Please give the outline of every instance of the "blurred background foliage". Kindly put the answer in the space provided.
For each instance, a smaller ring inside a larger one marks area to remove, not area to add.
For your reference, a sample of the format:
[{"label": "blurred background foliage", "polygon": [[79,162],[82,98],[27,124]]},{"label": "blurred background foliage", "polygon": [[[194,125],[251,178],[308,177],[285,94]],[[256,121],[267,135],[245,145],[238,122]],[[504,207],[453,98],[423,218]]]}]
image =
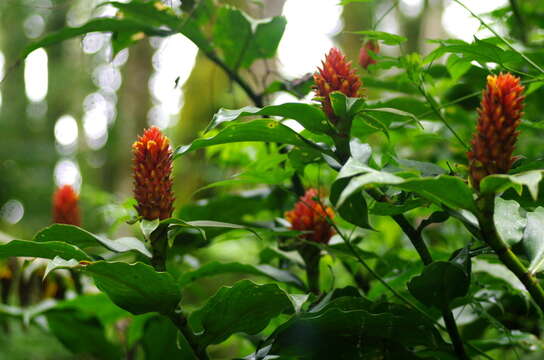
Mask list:
[{"label": "blurred background foliage", "polygon": [[[175,146],[188,143],[198,135],[221,107],[236,109],[253,103],[229,77],[180,34],[166,38],[147,38],[113,56],[108,34],[94,33],[33,52],[25,61],[19,58],[28,42],[66,26],[78,26],[95,17],[115,15],[115,9],[96,0],[0,0],[0,75],[6,76],[0,88],[0,241],[13,238],[30,239],[36,231],[51,223],[51,196],[56,187],[67,182],[80,190],[84,229],[113,236],[133,235],[133,230],[122,221],[131,214],[131,144],[147,125],[156,125],[165,131]],[[355,31],[379,30],[405,36],[408,40],[399,46],[382,45],[382,55],[395,56],[413,53],[428,54],[438,45],[433,39],[459,38],[469,42],[492,35],[457,4],[449,0],[391,0],[359,1],[319,0],[246,0],[216,1],[242,9],[257,20],[283,14],[288,24],[276,58],[258,61],[240,73],[259,92],[275,81],[298,81],[314,71],[331,45],[338,46],[356,64],[363,37]],[[258,175],[269,165],[271,176],[288,176],[293,169],[280,169],[263,144],[244,143],[224,145],[191,154],[176,161],[174,189],[178,216],[186,220],[209,219],[239,223],[270,221],[291,207],[296,197],[279,189],[260,186],[266,179],[230,186],[202,187],[259,166]],[[367,139],[385,163],[387,156],[437,163],[456,172],[464,173],[465,151],[413,95],[417,91],[403,78],[382,85],[384,76],[394,80],[396,73],[384,64],[359,70],[370,101],[401,108],[429,118],[423,130],[414,124],[388,133],[373,132]],[[540,1],[466,1],[466,5],[485,18],[499,33],[512,38],[539,64],[544,64],[544,3]],[[459,61],[453,54],[428,65],[427,81],[429,93],[447,103],[481,91],[490,69]],[[258,263],[263,259],[286,256],[241,231],[214,239],[213,246],[194,251],[181,268],[213,260]],[[387,275],[393,261],[399,273],[406,266],[412,276],[421,270],[413,267],[414,251],[406,249],[400,229],[387,217],[377,217],[371,221],[376,232],[365,232],[365,248],[382,256],[374,264]],[[22,330],[16,325],[8,337],[0,337],[0,359],[29,359],[24,353],[30,338],[36,351],[32,359],[71,357],[61,344],[34,328]],[[517,152],[530,159],[542,157],[544,129],[542,125],[544,82],[528,85],[526,114]],[[473,131],[479,97],[471,96],[446,109],[448,120],[467,143]],[[450,221],[438,231],[429,226],[427,236],[438,260],[466,243],[454,235],[464,232],[459,224]],[[237,276],[227,275],[193,283],[187,292],[186,304],[199,304],[222,284],[235,282]],[[351,270],[327,257],[322,263],[324,287],[349,285]],[[335,176],[325,164],[305,167],[304,185],[325,189]],[[251,352],[250,340],[235,336],[216,350],[216,356],[236,356]],[[265,103],[280,103],[297,99],[283,91],[265,97]],[[165,6],[192,8],[192,1],[163,0]],[[501,336],[504,328],[500,324],[485,331]],[[432,208],[410,214],[419,218],[431,214]],[[516,324],[516,319],[507,319],[514,329],[530,325]],[[212,35],[216,29],[208,24],[206,31]],[[376,285],[374,296],[384,291]],[[474,325],[466,331],[479,332]],[[311,101],[311,93],[302,100]],[[205,207],[200,199],[209,199]]]}]

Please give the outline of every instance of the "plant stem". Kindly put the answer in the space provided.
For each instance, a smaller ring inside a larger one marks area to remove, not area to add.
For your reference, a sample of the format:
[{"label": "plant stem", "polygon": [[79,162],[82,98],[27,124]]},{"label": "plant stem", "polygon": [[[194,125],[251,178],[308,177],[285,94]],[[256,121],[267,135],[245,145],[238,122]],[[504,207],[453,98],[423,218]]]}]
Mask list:
[{"label": "plant stem", "polygon": [[544,311],[544,290],[538,281],[527,269],[517,256],[503,240],[498,236],[493,219],[495,200],[495,193],[482,196],[478,201],[480,211],[477,216],[482,236],[484,240],[494,251],[501,261],[523,284],[541,310]]},{"label": "plant stem", "polygon": [[198,345],[196,336],[189,327],[187,319],[185,315],[181,313],[173,313],[169,315],[170,319],[182,334],[190,345],[194,355],[200,360],[208,360],[209,358],[205,349]]},{"label": "plant stem", "polygon": [[167,232],[167,226],[160,225],[150,236],[150,238],[152,253],[151,263],[155,270],[161,272],[166,271],[167,245],[168,247]]},{"label": "plant stem", "polygon": [[321,252],[320,248],[311,245],[303,244],[299,250],[299,252],[305,263],[308,286],[309,291],[317,295],[321,294],[320,293],[320,286],[319,282],[320,274],[319,264],[320,262]]},{"label": "plant stem", "polygon": [[[404,215],[398,214],[391,217],[401,228],[408,237],[419,256],[425,266],[429,265],[433,260],[431,255],[422,237],[420,232],[415,229],[408,221]],[[444,307],[441,311],[447,331],[450,337],[455,352],[459,358],[464,360],[469,358],[466,352],[454,317],[450,309]],[[375,200],[383,202],[388,202],[387,198],[374,189],[368,191]]]}]

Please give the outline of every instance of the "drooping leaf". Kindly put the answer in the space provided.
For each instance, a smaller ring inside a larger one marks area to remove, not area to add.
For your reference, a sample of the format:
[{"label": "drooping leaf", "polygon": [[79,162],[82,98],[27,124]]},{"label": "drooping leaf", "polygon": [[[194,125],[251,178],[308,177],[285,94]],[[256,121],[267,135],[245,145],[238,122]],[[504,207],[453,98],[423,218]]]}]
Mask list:
[{"label": "drooping leaf", "polygon": [[198,359],[193,352],[187,341],[168,318],[160,316],[154,316],[145,320],[141,341],[145,354],[145,359],[155,360],[172,359],[179,359],[196,360]]},{"label": "drooping leaf", "polygon": [[285,293],[275,284],[258,285],[248,280],[242,280],[230,287],[223,287],[212,297],[208,301],[203,307],[191,314],[190,322],[194,329],[200,333],[200,343],[204,346],[222,342],[235,333],[242,332],[248,334],[255,334],[264,329],[270,320],[286,310],[292,310],[291,302]]},{"label": "drooping leaf", "polygon": [[53,241],[44,243],[32,241],[18,240],[12,240],[7,243],[0,246],[0,258],[9,257],[33,257],[51,259],[55,258],[57,256],[67,260],[74,259],[78,261],[85,260],[92,260],[85,252],[73,245],[58,241]]},{"label": "drooping leaf", "polygon": [[128,237],[115,240],[110,240],[100,236],[91,233],[76,226],[63,224],[53,224],[37,233],[32,241],[39,242],[49,242],[53,241],[60,242],[64,242],[78,247],[84,249],[94,247],[104,247],[112,251],[120,253],[130,251],[137,251],[148,257],[152,256],[143,243],[135,238]]},{"label": "drooping leaf", "polygon": [[408,283],[408,288],[411,294],[422,303],[428,306],[433,306],[440,309],[447,308],[453,299],[464,296],[467,292],[470,284],[469,278],[465,271],[459,264],[450,262],[440,261],[435,261],[424,268],[422,274],[415,277]]},{"label": "drooping leaf", "polygon": [[539,273],[544,267],[544,207],[539,207],[533,212],[527,212],[527,223],[523,237],[523,245],[530,260],[529,271],[532,273]]},{"label": "drooping leaf", "polygon": [[300,289],[305,289],[303,282],[295,275],[287,271],[278,269],[268,265],[256,265],[244,264],[236,262],[224,263],[214,261],[204,265],[193,271],[183,273],[178,280],[179,287],[183,287],[196,280],[205,277],[228,273],[237,273],[264,276],[276,281],[290,284]]},{"label": "drooping leaf", "polygon": [[480,190],[482,194],[503,192],[512,187],[520,196],[524,186],[527,186],[528,190],[535,201],[538,197],[539,184],[542,179],[544,171],[540,170],[533,170],[512,175],[491,175],[484,178],[480,184]]},{"label": "drooping leaf", "polygon": [[228,143],[248,141],[275,142],[294,145],[301,148],[315,149],[326,152],[332,155],[331,151],[325,151],[315,144],[304,138],[288,127],[275,120],[256,120],[246,123],[234,123],[227,126],[216,135],[210,138],[203,138],[194,140],[190,145],[178,147],[174,153],[174,159],[188,152],[209,146]]},{"label": "drooping leaf", "polygon": [[316,106],[308,104],[298,103],[283,103],[285,104],[267,106],[261,109],[254,107],[246,107],[236,110],[220,109],[214,116],[207,130],[210,130],[223,123],[233,121],[243,117],[260,115],[275,116],[296,120],[298,122],[308,130],[319,134],[324,133],[330,133],[332,130],[330,123],[322,111]]}]

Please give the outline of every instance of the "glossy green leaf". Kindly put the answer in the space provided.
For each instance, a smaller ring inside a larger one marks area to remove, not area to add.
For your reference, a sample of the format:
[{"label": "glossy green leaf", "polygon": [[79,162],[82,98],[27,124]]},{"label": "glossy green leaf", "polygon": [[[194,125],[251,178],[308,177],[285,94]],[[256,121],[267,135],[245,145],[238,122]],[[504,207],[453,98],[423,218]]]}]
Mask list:
[{"label": "glossy green leaf", "polygon": [[174,311],[180,300],[180,292],[176,282],[169,273],[157,272],[150,266],[142,263],[129,264],[120,262],[114,262],[98,261],[85,266],[82,270],[94,278],[97,287],[108,295],[113,302],[120,307],[134,314],[142,314],[148,312],[158,312],[164,314],[168,314]]},{"label": "glossy green leaf", "polygon": [[190,283],[201,278],[206,277],[229,273],[236,273],[263,276],[279,282],[290,284],[300,289],[304,290],[305,286],[299,278],[293,274],[287,271],[278,269],[268,265],[256,265],[244,264],[236,262],[224,263],[214,261],[204,265],[193,271],[183,273],[178,280],[179,287],[185,287]]},{"label": "glossy green leaf", "polygon": [[544,207],[539,207],[533,212],[527,212],[527,223],[523,237],[523,245],[530,260],[529,271],[532,273],[536,273],[541,272],[544,267]]},{"label": "glossy green leaf", "polygon": [[92,260],[85,252],[73,245],[58,241],[54,241],[42,243],[40,242],[20,240],[12,240],[7,243],[0,246],[0,258],[9,257],[32,257],[52,259],[58,256],[64,259],[74,259],[78,261],[85,260]]},{"label": "glossy green leaf", "polygon": [[[288,127],[275,120],[256,120],[246,123],[234,123],[227,126],[216,135],[209,138],[203,138],[194,140],[190,145],[178,147],[175,151],[174,156],[176,158],[188,152],[214,145],[237,142],[249,141],[270,142],[276,142],[284,144],[288,144],[303,148],[322,150],[320,147],[304,138]],[[325,152],[330,153],[330,151]]]},{"label": "glossy green leaf", "polygon": [[527,186],[528,190],[535,201],[538,197],[539,184],[542,179],[544,171],[540,170],[533,170],[512,175],[491,175],[484,178],[480,184],[480,190],[482,194],[503,192],[512,187],[520,196],[522,194],[523,186]]},{"label": "glossy green leaf", "polygon": [[342,202],[342,203],[337,209],[340,216],[345,220],[354,225],[367,229],[373,229],[369,222],[368,211],[368,207],[365,199],[361,192],[355,192]]},{"label": "glossy green leaf", "polygon": [[441,261],[435,261],[424,268],[422,274],[412,278],[408,284],[408,288],[411,294],[422,303],[428,306],[433,306],[440,309],[447,308],[454,299],[466,295],[470,284],[470,280],[463,267],[456,263]]},{"label": "glossy green leaf", "polygon": [[287,295],[275,284],[258,285],[248,280],[242,280],[230,287],[223,287],[200,309],[194,312],[189,319],[195,330],[199,333],[200,343],[204,346],[211,344],[221,343],[233,334],[240,332],[248,334],[255,334],[264,329],[270,320],[287,310],[292,310],[292,304]]},{"label": "glossy green leaf", "polygon": [[332,128],[325,114],[316,106],[310,104],[298,103],[283,103],[285,104],[267,106],[261,109],[249,106],[237,110],[221,109],[215,114],[207,130],[206,131],[210,130],[223,123],[233,121],[243,117],[261,115],[282,117],[288,119],[292,119],[298,122],[308,130],[317,133],[330,133]]},{"label": "glossy green leaf", "polygon": [[512,246],[519,242],[523,237],[524,230],[527,224],[527,219],[520,214],[520,206],[515,200],[505,200],[499,197],[496,197],[495,202],[494,221],[498,236],[510,246]]},{"label": "glossy green leaf", "polygon": [[36,234],[33,240],[37,242],[49,242],[53,241],[60,242],[64,242],[78,247],[84,249],[94,247],[103,247],[112,251],[120,253],[130,251],[137,251],[146,256],[151,257],[150,253],[142,242],[135,238],[128,237],[115,240],[110,240],[101,236],[95,235],[87,231],[76,226],[63,224],[54,224],[42,230]]}]

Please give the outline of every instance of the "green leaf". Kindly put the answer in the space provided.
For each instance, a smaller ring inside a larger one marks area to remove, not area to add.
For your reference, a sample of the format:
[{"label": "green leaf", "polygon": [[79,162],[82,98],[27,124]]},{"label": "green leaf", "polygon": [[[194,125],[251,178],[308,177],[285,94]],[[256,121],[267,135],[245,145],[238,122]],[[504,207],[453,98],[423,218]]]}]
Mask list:
[{"label": "green leaf", "polygon": [[540,170],[534,170],[510,175],[491,175],[484,178],[480,184],[480,192],[483,194],[498,193],[503,192],[512,187],[520,196],[522,194],[523,186],[527,186],[530,193],[535,201],[538,197],[538,192],[539,188],[538,186],[542,178],[544,171]]},{"label": "green leaf", "polygon": [[92,20],[85,24],[79,27],[65,27],[58,31],[47,35],[44,37],[28,45],[24,50],[22,56],[24,58],[33,51],[39,48],[48,46],[59,43],[68,39],[72,38],[92,32],[124,32],[133,33],[142,32],[149,36],[163,36],[172,35],[171,31],[156,28],[128,19],[106,18],[98,18]]},{"label": "green leaf", "polygon": [[87,254],[75,246],[59,241],[54,241],[43,243],[33,241],[17,240],[12,240],[0,246],[0,258],[15,256],[16,257],[32,257],[52,259],[58,256],[66,260],[75,259],[78,261],[85,260],[92,260]]},{"label": "green leaf", "polygon": [[384,185],[382,184],[392,185],[403,190],[415,192],[428,199],[439,204],[443,204],[449,207],[466,209],[473,212],[476,209],[471,189],[460,178],[446,175],[435,177],[410,178],[405,179],[393,174],[381,171],[377,171],[372,169],[372,171],[366,173],[352,178],[349,183],[344,189],[340,197],[339,204],[346,200],[350,195],[365,186],[372,184]]},{"label": "green leaf", "polygon": [[523,245],[530,260],[529,271],[534,274],[542,271],[544,267],[544,207],[539,207],[533,212],[527,212],[527,225],[523,237]]},{"label": "green leaf", "polygon": [[47,263],[47,264],[46,268],[44,272],[43,279],[47,277],[49,273],[58,269],[69,269],[76,268],[81,263],[74,259],[66,260],[62,258],[57,256]]},{"label": "green leaf", "polygon": [[236,120],[243,117],[259,115],[272,116],[279,116],[284,118],[296,120],[309,131],[320,134],[333,132],[332,127],[324,113],[316,106],[310,104],[296,103],[283,103],[285,104],[267,106],[261,109],[249,106],[236,110],[220,109],[214,116],[206,132],[216,127],[220,124]]},{"label": "green leaf", "polygon": [[182,359],[185,360],[198,360],[187,341],[168,318],[161,316],[154,316],[145,320],[143,336],[140,341],[144,350],[146,360]]},{"label": "green leaf", "polygon": [[292,305],[287,295],[275,284],[258,285],[248,280],[242,280],[230,287],[223,287],[200,309],[194,312],[189,319],[194,329],[199,329],[200,342],[204,346],[221,343],[233,334],[240,332],[248,334],[256,334],[265,328],[271,319],[277,316],[286,310],[292,310]]},{"label": "green leaf", "polygon": [[409,347],[424,345],[430,348],[439,348],[442,344],[440,337],[428,322],[410,310],[402,307],[389,309],[376,306],[371,310],[366,299],[342,297],[332,302],[324,309],[316,313],[303,313],[293,318],[279,327],[271,337],[273,342],[270,354],[294,357],[298,359],[313,359],[317,360],[334,359],[351,359],[384,358],[384,348],[388,349],[386,353],[390,355],[400,350],[402,354],[391,355],[393,359],[412,359],[414,355],[407,357]]},{"label": "green leaf", "polygon": [[425,267],[422,274],[412,278],[408,284],[408,288],[411,294],[422,303],[428,306],[433,306],[441,309],[448,308],[450,303],[456,298],[466,295],[470,284],[470,280],[464,269],[459,264],[443,261],[436,261]]},{"label": "green leaf", "polygon": [[377,40],[381,40],[384,44],[389,45],[398,45],[402,43],[407,41],[406,37],[381,31],[365,30],[363,31],[358,31],[352,32],[356,34],[363,35],[369,39]]},{"label": "green leaf", "polygon": [[214,32],[213,36],[214,42],[223,52],[223,60],[229,68],[235,70],[241,67],[246,68],[250,67],[255,60],[259,58],[270,58],[274,56],[279,43],[283,34],[286,24],[285,18],[278,16],[273,18],[268,21],[261,22],[256,25],[254,31],[251,21],[248,16],[237,9],[230,7],[221,7],[217,13],[216,21],[213,28]]},{"label": "green leaf", "polygon": [[224,128],[216,135],[210,138],[198,139],[194,140],[190,145],[178,147],[175,151],[174,159],[188,152],[214,145],[237,142],[249,141],[272,142],[276,142],[284,144],[290,144],[304,149],[319,150],[327,153],[333,155],[330,151],[322,149],[317,145],[304,138],[288,127],[275,120],[256,120],[246,123],[237,123],[231,124]]},{"label": "green leaf", "polygon": [[157,219],[151,220],[143,219],[139,222],[140,228],[145,238],[145,239],[149,240],[152,233],[159,227],[160,223],[160,219],[158,217]]},{"label": "green leaf", "polygon": [[374,0],[342,0],[338,5],[344,6],[351,3],[364,3],[371,2]]},{"label": "green leaf", "polygon": [[367,229],[373,229],[369,222],[368,213],[368,207],[365,199],[361,192],[355,192],[342,202],[342,203],[337,209],[340,216],[345,220],[354,225]]},{"label": "green leaf", "polygon": [[527,220],[520,213],[520,206],[515,200],[505,200],[499,197],[495,199],[494,221],[497,232],[500,238],[510,246],[512,246],[519,242],[523,237],[524,230],[527,224]]},{"label": "green leaf", "polygon": [[244,264],[236,262],[224,263],[213,261],[202,266],[196,270],[183,273],[178,280],[179,287],[185,287],[190,283],[201,278],[211,276],[228,273],[237,273],[264,276],[276,281],[293,285],[299,289],[304,290],[305,286],[299,278],[293,274],[287,271],[278,269],[268,265],[256,265]]},{"label": "green leaf", "polygon": [[94,247],[104,247],[112,251],[120,253],[130,251],[137,251],[146,256],[151,258],[151,254],[147,249],[143,243],[137,239],[128,237],[115,240],[110,240],[93,234],[76,226],[63,224],[54,224],[42,230],[35,235],[33,241],[42,243],[55,241],[58,242],[64,242],[78,247],[84,249]]},{"label": "green leaf", "polygon": [[106,337],[105,329],[96,317],[81,313],[73,309],[65,309],[61,310],[52,310],[46,313],[47,322],[49,331],[55,335],[60,342],[75,354],[81,355],[85,354],[89,354],[96,358],[116,360],[122,357],[121,350],[119,347],[111,343]]}]

